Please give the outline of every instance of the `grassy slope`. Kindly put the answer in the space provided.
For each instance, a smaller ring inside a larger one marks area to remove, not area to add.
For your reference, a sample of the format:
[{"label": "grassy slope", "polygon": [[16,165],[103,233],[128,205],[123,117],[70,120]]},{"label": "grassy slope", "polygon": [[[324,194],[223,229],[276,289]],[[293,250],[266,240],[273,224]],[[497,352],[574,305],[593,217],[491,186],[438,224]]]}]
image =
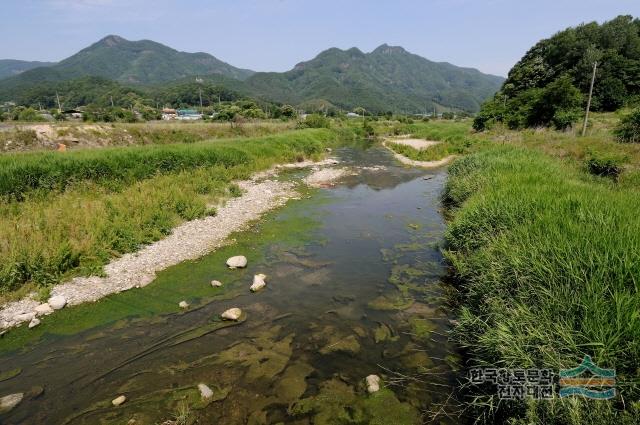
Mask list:
[{"label": "grassy slope", "polygon": [[[578,400],[530,403],[502,403],[496,412],[497,400],[488,394],[473,402],[474,413],[488,423],[501,422],[511,418],[516,423],[599,424],[634,423],[640,413],[640,391],[635,380],[640,359],[640,219],[637,213],[639,193],[635,175],[640,156],[636,146],[624,146],[614,143],[604,125],[587,139],[577,139],[570,135],[544,131],[537,132],[489,134],[496,142],[458,160],[452,165],[445,196],[453,216],[447,235],[447,256],[451,262],[460,292],[461,313],[456,335],[469,352],[469,364],[490,364],[502,367],[548,367],[554,369],[575,367],[586,353],[603,367],[615,367],[618,373],[618,388],[625,400],[599,402]],[[619,184],[584,173],[584,160],[589,152],[624,153],[626,167]]]},{"label": "grassy slope", "polygon": [[5,193],[10,192],[22,199],[0,202],[0,234],[5,236],[0,243],[0,294],[16,296],[24,291],[53,284],[70,275],[98,272],[103,265],[116,255],[134,251],[141,245],[161,238],[180,222],[214,213],[207,205],[220,198],[237,192],[230,184],[232,180],[247,177],[255,171],[267,168],[274,163],[294,161],[303,157],[317,156],[338,137],[336,131],[311,129],[260,138],[163,146],[116,148],[70,152],[60,156],[53,153],[33,153],[0,157],[3,162],[1,181],[16,182],[2,187]]}]

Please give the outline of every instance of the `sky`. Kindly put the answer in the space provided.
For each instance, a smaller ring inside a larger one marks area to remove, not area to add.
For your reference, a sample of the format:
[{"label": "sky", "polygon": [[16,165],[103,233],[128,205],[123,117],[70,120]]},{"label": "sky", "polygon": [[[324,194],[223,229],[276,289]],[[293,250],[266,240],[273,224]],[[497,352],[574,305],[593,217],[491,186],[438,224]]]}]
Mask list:
[{"label": "sky", "polygon": [[402,0],[388,1],[337,0],[5,0],[0,0],[0,59],[59,61],[110,34],[116,34],[130,40],[150,39],[187,52],[207,52],[235,66],[260,71],[284,71],[330,47],[349,48],[355,46],[367,53],[383,43],[401,46],[411,52],[435,61],[444,61],[460,66],[474,67],[484,72],[505,76],[509,70],[537,41],[565,28],[585,22],[608,20],[620,14],[630,14],[640,18],[640,0]]}]

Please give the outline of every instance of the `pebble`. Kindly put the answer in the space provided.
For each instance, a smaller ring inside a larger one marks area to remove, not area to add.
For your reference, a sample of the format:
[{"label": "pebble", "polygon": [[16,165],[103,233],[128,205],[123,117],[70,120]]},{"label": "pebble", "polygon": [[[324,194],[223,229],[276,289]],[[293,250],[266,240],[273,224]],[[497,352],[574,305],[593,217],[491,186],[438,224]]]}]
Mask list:
[{"label": "pebble", "polygon": [[213,392],[206,384],[202,383],[201,383],[197,386],[203,399],[207,399],[212,397],[213,396]]},{"label": "pebble", "polygon": [[59,310],[65,307],[67,303],[67,301],[63,296],[57,295],[59,296],[54,296],[49,299],[48,302],[49,306],[54,310]]},{"label": "pebble", "polygon": [[34,317],[30,322],[28,326],[29,329],[33,328],[37,326],[41,323],[39,319]]},{"label": "pebble", "polygon": [[376,375],[370,375],[366,377],[367,391],[370,393],[374,393],[380,390],[380,377]]},{"label": "pebble", "polygon": [[186,302],[186,301],[182,301],[179,303],[179,307],[183,309],[185,309],[189,307],[189,303]]},{"label": "pebble", "polygon": [[253,282],[250,288],[251,292],[256,292],[264,288],[266,285],[265,278],[266,280],[266,275],[262,274],[256,274],[258,275],[254,275]]},{"label": "pebble", "polygon": [[48,303],[45,303],[38,305],[34,310],[37,315],[48,315],[54,312],[54,311]]},{"label": "pebble", "polygon": [[221,287],[223,285],[222,282],[221,282],[217,280],[212,280],[211,282],[211,286],[214,287]]},{"label": "pebble", "polygon": [[235,256],[229,258],[226,263],[229,268],[233,269],[246,267],[247,263],[247,258],[244,256]]},{"label": "pebble", "polygon": [[0,397],[0,414],[8,412],[18,405],[22,400],[24,396],[24,393],[16,393]]},{"label": "pebble", "polygon": [[240,317],[242,314],[242,312],[240,308],[231,308],[222,313],[221,317],[224,319],[237,321]]},{"label": "pebble", "polygon": [[113,407],[114,406],[119,406],[123,404],[126,400],[126,396],[122,395],[121,395],[112,400]]}]

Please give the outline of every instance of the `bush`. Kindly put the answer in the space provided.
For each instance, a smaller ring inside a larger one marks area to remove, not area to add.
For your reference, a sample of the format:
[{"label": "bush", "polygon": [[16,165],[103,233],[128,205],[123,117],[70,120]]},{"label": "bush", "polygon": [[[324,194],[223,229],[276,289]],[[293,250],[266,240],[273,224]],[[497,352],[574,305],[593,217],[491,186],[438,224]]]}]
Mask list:
[{"label": "bush", "polygon": [[614,132],[618,141],[624,143],[636,143],[640,142],[640,108],[636,108],[629,114],[623,117]]},{"label": "bush", "polygon": [[592,156],[585,162],[589,173],[598,176],[605,177],[609,177],[617,180],[622,171],[622,167],[617,158],[606,156]]},{"label": "bush", "polygon": [[318,114],[309,114],[304,120],[299,122],[298,125],[299,128],[330,128],[331,124],[330,120],[326,117],[322,115]]},{"label": "bush", "polygon": [[565,130],[572,127],[574,123],[578,121],[582,115],[582,112],[578,109],[570,109],[566,110],[564,109],[560,109],[555,112],[552,121],[554,128],[558,130]]}]

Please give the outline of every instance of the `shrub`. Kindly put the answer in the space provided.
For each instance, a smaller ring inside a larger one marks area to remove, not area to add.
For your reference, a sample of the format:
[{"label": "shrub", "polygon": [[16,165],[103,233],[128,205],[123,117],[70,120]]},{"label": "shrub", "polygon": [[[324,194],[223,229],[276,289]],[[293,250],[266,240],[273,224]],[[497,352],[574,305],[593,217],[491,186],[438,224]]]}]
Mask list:
[{"label": "shrub", "polygon": [[304,120],[299,122],[298,125],[299,128],[330,128],[331,124],[330,120],[326,117],[322,115],[318,114],[309,114]]},{"label": "shrub", "polygon": [[618,141],[624,143],[636,143],[640,142],[640,108],[636,108],[629,114],[623,117],[614,132]]}]

